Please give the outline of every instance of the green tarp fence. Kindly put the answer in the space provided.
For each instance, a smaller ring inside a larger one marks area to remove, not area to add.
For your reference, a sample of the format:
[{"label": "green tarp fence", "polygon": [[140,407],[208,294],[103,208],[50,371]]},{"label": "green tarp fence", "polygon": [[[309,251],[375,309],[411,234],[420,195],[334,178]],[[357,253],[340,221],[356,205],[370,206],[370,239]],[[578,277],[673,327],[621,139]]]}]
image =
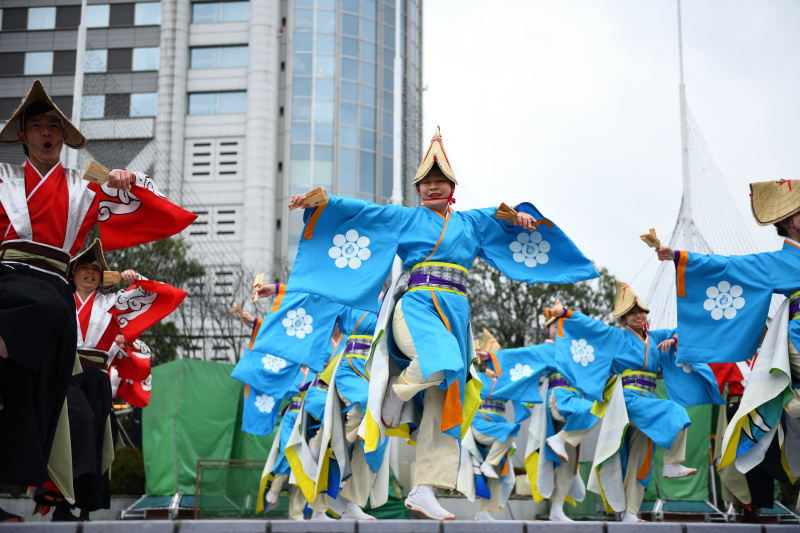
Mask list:
[{"label": "green tarp fence", "polygon": [[241,431],[243,400],[243,385],[230,377],[234,365],[188,359],[182,359],[154,367],[152,371],[152,387],[150,403],[143,411],[143,450],[146,479],[145,491],[149,495],[195,494],[197,459],[248,459],[266,462],[274,434],[267,437],[254,436]]}]

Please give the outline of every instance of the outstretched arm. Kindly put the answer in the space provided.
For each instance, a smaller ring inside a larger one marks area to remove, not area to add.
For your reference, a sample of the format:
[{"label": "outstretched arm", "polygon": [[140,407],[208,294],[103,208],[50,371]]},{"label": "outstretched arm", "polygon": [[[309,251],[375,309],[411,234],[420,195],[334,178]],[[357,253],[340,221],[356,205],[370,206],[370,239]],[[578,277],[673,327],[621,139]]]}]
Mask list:
[{"label": "outstretched arm", "polygon": [[662,245],[656,249],[657,256],[660,261],[675,260],[675,251],[668,246]]}]

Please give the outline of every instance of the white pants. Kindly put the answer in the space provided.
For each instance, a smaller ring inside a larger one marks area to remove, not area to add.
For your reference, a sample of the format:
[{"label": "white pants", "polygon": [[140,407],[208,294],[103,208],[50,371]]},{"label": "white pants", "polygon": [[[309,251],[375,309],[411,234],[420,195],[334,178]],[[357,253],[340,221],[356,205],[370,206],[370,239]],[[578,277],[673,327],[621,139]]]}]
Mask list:
[{"label": "white pants", "polygon": [[394,386],[394,391],[402,401],[409,401],[419,392],[424,390],[422,419],[418,428],[416,448],[415,485],[429,484],[451,489],[455,489],[460,461],[460,449],[458,440],[441,432],[441,427],[446,391],[438,388],[443,381],[443,372],[435,372],[426,380],[421,373],[417,351],[402,312],[402,300],[397,303],[393,319],[393,337],[398,347],[410,360],[410,364],[400,375]]}]

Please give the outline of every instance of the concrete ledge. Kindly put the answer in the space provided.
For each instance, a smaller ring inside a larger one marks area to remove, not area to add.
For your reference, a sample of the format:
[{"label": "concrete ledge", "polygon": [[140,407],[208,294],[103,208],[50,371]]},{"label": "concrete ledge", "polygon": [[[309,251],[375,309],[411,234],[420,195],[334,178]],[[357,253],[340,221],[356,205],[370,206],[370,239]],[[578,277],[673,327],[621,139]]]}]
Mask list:
[{"label": "concrete ledge", "polygon": [[168,521],[147,521],[128,520],[124,521],[95,521],[83,523],[81,533],[174,533],[176,522]]},{"label": "concrete ledge", "polygon": [[578,521],[572,522],[560,522],[538,521],[536,522],[530,522],[526,524],[527,533],[537,533],[544,530],[548,533],[605,533],[605,529],[606,523],[602,522],[582,522]]},{"label": "concrete ledge", "polygon": [[440,533],[441,526],[439,521],[427,520],[388,520],[360,521],[358,524],[358,533]]},{"label": "concrete ledge", "polygon": [[229,533],[268,533],[268,521],[264,519],[241,519],[237,520],[227,519],[222,520],[184,520],[176,522],[175,533],[218,533],[222,532]]},{"label": "concrete ledge", "polygon": [[[33,523],[4,523],[0,524],[0,530],[4,533],[32,533],[44,530],[42,523]],[[80,523],[54,523],[52,524],[47,524],[46,529],[55,533],[79,533]]]},{"label": "concrete ledge", "polygon": [[654,522],[645,524],[643,523],[635,523],[607,522],[607,533],[635,533],[641,529],[641,527],[646,525],[648,529],[648,533],[683,533],[683,523],[672,523]]},{"label": "concrete ledge", "polygon": [[442,521],[442,533],[485,533],[488,531],[495,533],[524,533],[525,524],[521,521],[493,521],[495,522],[481,521],[454,520],[452,521]]},{"label": "concrete ledge", "polygon": [[686,533],[762,533],[762,524],[741,524],[719,523],[686,523]]},{"label": "concrete ledge", "polygon": [[323,521],[317,520],[312,521],[308,520],[299,521],[293,520],[272,520],[269,525],[271,533],[356,533],[356,521],[327,520]]}]

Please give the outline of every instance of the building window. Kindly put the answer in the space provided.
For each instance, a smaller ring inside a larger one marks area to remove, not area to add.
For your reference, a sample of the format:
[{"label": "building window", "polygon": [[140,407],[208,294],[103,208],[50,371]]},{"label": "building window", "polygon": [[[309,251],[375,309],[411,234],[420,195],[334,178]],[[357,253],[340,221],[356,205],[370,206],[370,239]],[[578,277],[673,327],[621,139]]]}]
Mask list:
[{"label": "building window", "polygon": [[130,109],[130,117],[152,117],[157,115],[157,109],[158,97],[157,93],[136,93],[131,94]]},{"label": "building window", "polygon": [[56,13],[56,20],[55,24],[57,29],[78,28],[80,23],[80,17],[81,9],[80,5],[75,5],[73,6],[58,6]]},{"label": "building window", "polygon": [[31,75],[52,74],[53,66],[53,52],[27,52],[25,56],[24,75]]},{"label": "building window", "polygon": [[226,2],[197,2],[192,4],[192,22],[197,23],[229,22],[236,21],[245,21],[249,20],[249,12],[250,10],[248,1],[230,1]]},{"label": "building window", "polygon": [[161,25],[161,2],[141,2],[135,4],[134,24],[138,26],[143,25]]},{"label": "building window", "polygon": [[103,118],[105,105],[105,95],[83,95],[81,102],[81,119],[98,119]]},{"label": "building window", "polygon": [[109,23],[110,6],[107,4],[103,5],[88,5],[86,13],[86,22],[87,28],[108,27]]},{"label": "building window", "polygon": [[214,114],[245,113],[247,108],[247,93],[244,91],[238,92],[202,93],[197,93],[189,94],[189,115]]},{"label": "building window", "polygon": [[191,49],[190,68],[208,68],[231,67],[244,67],[248,65],[248,46],[228,46],[226,47],[200,47]]},{"label": "building window", "polygon": [[86,53],[84,57],[84,73],[102,73],[107,71],[108,50],[104,49],[95,49],[91,50],[86,50]]},{"label": "building window", "polygon": [[38,7],[34,8],[29,8],[27,30],[47,30],[55,28],[56,16],[56,7]]},{"label": "building window", "polygon": [[147,48],[134,48],[133,50],[132,71],[149,71],[158,70],[159,66],[159,47],[149,47]]}]

